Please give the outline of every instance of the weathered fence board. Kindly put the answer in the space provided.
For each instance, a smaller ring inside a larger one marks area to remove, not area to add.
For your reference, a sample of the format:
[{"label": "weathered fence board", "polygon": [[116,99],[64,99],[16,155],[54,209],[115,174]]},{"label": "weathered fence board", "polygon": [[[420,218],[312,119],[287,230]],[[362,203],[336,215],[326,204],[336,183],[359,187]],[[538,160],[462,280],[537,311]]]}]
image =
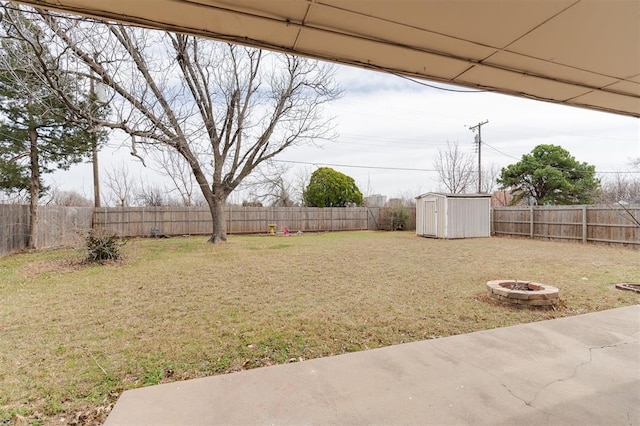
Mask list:
[{"label": "weathered fence board", "polygon": [[[158,235],[206,235],[212,232],[211,214],[206,207],[163,207],[93,208],[50,206],[39,206],[39,226],[36,247],[44,248],[74,245],[92,228],[126,237]],[[533,207],[497,207],[492,209],[492,229],[494,234],[568,241],[593,242],[630,245],[640,248],[640,207],[612,206],[537,206]],[[376,229],[387,229],[391,208],[309,208],[301,207],[283,208],[227,206],[227,230],[228,234],[267,233],[271,224],[281,233],[287,226],[291,232],[311,232]],[[0,205],[0,257],[23,250],[28,242],[29,208],[25,205]],[[407,208],[410,214],[405,229],[415,229],[415,209]]]},{"label": "weathered fence board", "polygon": [[524,207],[493,207],[493,230],[495,235],[526,236],[532,238],[546,238],[544,239],[632,245],[640,248],[640,207],[636,206],[601,205],[586,206],[546,206]]},{"label": "weathered fence board", "polygon": [[28,242],[29,214],[28,206],[20,205],[10,205],[0,205],[0,256],[3,256],[20,251],[26,247]]},{"label": "weathered fence board", "polygon": [[[49,206],[38,206],[38,230],[36,238],[36,248],[47,248],[76,245],[91,228],[93,208],[79,207]],[[29,205],[0,204],[0,257],[22,250],[27,247],[29,234]]]},{"label": "weathered fence board", "polygon": [[[228,234],[266,233],[272,223],[277,232],[283,232],[286,226],[290,232],[307,232],[361,230],[368,230],[368,209],[358,207],[352,208],[260,207],[247,207],[227,206],[225,210]],[[93,224],[94,229],[127,237],[157,235],[198,235],[209,234],[213,231],[210,211],[204,207],[193,208],[179,207],[133,207],[129,208],[104,208],[94,209]]]},{"label": "weathered fence board", "polygon": [[38,232],[36,248],[47,248],[65,246],[75,246],[85,237],[87,233],[92,227],[92,222],[93,208],[87,207],[42,206],[38,206]]}]

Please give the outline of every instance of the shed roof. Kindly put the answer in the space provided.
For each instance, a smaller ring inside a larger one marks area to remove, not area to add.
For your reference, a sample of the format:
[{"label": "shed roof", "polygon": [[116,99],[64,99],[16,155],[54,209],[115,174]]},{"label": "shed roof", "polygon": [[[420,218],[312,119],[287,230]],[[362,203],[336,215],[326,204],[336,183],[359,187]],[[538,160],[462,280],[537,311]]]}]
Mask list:
[{"label": "shed roof", "polygon": [[640,0],[494,0],[490,1],[340,0],[32,0],[18,0],[32,5],[134,24],[213,38],[220,40],[298,54],[393,73],[553,102],[640,117]]},{"label": "shed roof", "polygon": [[491,194],[479,193],[465,194],[461,194],[434,192],[429,192],[417,196],[416,199],[424,198],[430,196],[438,196],[450,198],[491,198],[492,196]]}]

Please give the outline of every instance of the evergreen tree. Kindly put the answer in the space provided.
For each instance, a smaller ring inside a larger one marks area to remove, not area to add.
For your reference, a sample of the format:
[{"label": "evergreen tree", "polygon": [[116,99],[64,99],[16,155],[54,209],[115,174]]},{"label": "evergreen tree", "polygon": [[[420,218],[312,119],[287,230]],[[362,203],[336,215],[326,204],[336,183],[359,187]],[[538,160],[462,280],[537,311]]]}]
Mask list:
[{"label": "evergreen tree", "polygon": [[[79,162],[91,153],[91,136],[84,125],[76,123],[72,114],[48,86],[46,80],[38,70],[37,61],[49,61],[52,65],[56,61],[49,51],[42,48],[42,34],[19,12],[15,10],[6,13],[2,23],[2,35],[0,65],[0,190],[9,193],[27,193],[30,201],[30,221],[29,248],[35,248],[37,229],[37,202],[45,190],[41,176],[57,169],[67,169],[71,164]],[[58,78],[81,94],[79,81],[60,71]],[[90,108],[93,99],[85,94],[83,102]],[[33,48],[37,45],[39,50]]]},{"label": "evergreen tree", "polygon": [[538,145],[530,154],[523,155],[521,161],[502,169],[501,175],[497,181],[503,189],[510,189],[515,196],[514,204],[523,199],[529,199],[539,205],[555,205],[590,204],[594,202],[594,198],[600,185],[600,181],[595,177],[595,166],[579,162],[566,150],[559,146],[547,144]]}]

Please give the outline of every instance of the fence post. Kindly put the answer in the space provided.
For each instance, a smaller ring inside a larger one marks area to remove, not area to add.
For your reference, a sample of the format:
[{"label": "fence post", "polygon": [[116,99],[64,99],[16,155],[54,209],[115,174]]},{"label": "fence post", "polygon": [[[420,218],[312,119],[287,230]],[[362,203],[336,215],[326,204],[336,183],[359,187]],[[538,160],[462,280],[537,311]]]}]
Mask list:
[{"label": "fence post", "polygon": [[587,243],[587,206],[585,205],[583,206],[582,207],[582,241],[583,243]]},{"label": "fence post", "polygon": [[333,232],[333,207],[331,207],[330,210],[330,224],[331,232]]},{"label": "fence post", "polygon": [[530,238],[534,238],[534,206],[530,206],[529,213],[530,211]]},{"label": "fence post", "polygon": [[362,211],[363,211],[365,216],[364,221],[364,228],[362,228],[360,229],[367,230],[368,230],[369,226],[368,227],[369,217],[369,212],[367,208],[366,207],[362,207]]},{"label": "fence post", "polygon": [[495,230],[494,219],[495,217],[494,212],[494,208],[492,207],[490,207],[490,235],[493,236],[495,235]]}]

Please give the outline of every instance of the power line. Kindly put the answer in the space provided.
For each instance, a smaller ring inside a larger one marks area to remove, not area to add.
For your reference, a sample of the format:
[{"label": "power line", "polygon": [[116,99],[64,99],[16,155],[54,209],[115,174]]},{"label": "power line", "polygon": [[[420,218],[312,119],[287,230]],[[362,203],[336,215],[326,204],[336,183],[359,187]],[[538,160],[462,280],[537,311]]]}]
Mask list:
[{"label": "power line", "polygon": [[484,141],[483,140],[484,145],[485,145],[497,152],[507,157],[520,161],[521,159],[514,156],[506,153],[490,145]]},{"label": "power line", "polygon": [[334,163],[316,162],[310,162],[287,160],[271,160],[275,162],[297,164],[301,164],[317,166],[323,165],[324,166],[343,167],[352,168],[375,169],[385,170],[408,171],[431,172],[435,172],[438,170],[432,169],[411,168],[391,167],[376,166],[356,165],[338,164]]},{"label": "power line", "polygon": [[444,91],[460,93],[485,93],[489,90],[473,90],[455,89],[443,87],[438,86],[424,82],[408,76],[383,67],[372,64],[367,64],[367,67],[389,74],[405,79],[416,84],[435,89]]},{"label": "power line", "polygon": [[[434,169],[412,168],[395,167],[373,166],[365,165],[343,164],[320,162],[311,162],[288,160],[274,160],[276,159],[270,161],[276,162],[294,164],[300,164],[316,166],[322,166],[343,167],[350,168],[373,169],[383,170],[404,171],[433,172],[438,172]],[[640,170],[622,171],[596,171],[597,174],[623,174],[627,173],[632,174],[640,174]],[[553,167],[559,170],[568,171],[572,171],[572,170],[559,167]],[[477,172],[477,169],[472,171]]]},{"label": "power line", "polygon": [[[613,171],[600,171],[596,169],[596,174],[640,174],[640,170]],[[518,161],[521,161],[521,158],[516,157],[510,154],[504,152],[483,141],[484,145],[505,156]],[[556,169],[564,171],[571,171],[571,170],[555,166]]]}]

